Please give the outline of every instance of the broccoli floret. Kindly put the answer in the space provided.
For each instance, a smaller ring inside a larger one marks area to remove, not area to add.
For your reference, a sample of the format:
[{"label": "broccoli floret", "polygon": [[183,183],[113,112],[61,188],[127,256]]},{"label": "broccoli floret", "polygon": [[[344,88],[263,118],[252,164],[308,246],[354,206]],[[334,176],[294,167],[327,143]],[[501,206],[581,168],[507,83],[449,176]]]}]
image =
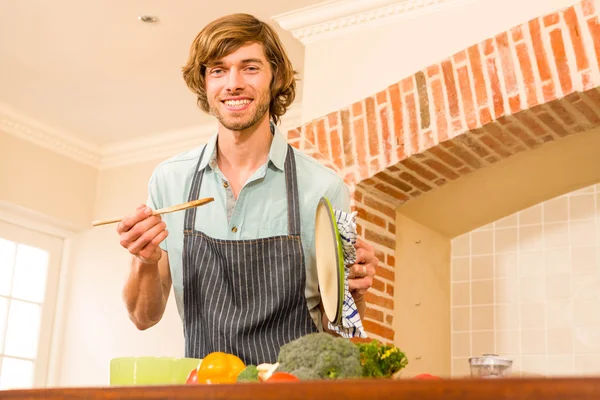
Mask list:
[{"label": "broccoli floret", "polygon": [[281,347],[278,359],[279,364],[277,371],[290,373],[302,380],[321,379],[342,379],[359,378],[362,374],[362,367],[360,361],[360,352],[357,346],[349,340],[339,337],[335,337],[327,333],[321,332],[306,335],[286,344]]},{"label": "broccoli floret", "polygon": [[258,375],[259,370],[258,372],[257,366],[253,365],[249,365],[238,375],[237,380],[237,382],[259,382]]}]

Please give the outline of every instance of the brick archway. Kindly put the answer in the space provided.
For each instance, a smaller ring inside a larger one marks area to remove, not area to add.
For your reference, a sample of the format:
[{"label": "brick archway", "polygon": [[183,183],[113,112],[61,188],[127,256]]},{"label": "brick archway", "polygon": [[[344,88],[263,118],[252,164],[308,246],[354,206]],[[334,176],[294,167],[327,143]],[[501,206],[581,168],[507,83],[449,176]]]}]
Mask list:
[{"label": "brick archway", "polygon": [[375,244],[380,261],[375,282],[367,300],[369,304],[365,326],[371,336],[390,342],[394,340],[393,322],[396,238],[395,231],[396,208],[406,202],[456,179],[518,153],[534,149],[547,143],[600,126],[600,24],[593,0],[585,0],[568,8],[535,19],[472,46],[436,64],[429,66],[369,97],[288,132],[288,142],[320,160],[343,176],[352,189],[354,207],[359,211],[359,233]]}]

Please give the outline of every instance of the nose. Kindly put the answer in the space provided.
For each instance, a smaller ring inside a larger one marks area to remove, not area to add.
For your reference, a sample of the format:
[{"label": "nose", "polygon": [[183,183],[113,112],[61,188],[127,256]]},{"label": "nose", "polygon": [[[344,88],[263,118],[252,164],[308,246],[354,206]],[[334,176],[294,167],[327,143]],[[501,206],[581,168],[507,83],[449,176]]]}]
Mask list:
[{"label": "nose", "polygon": [[244,89],[245,85],[243,77],[240,71],[236,68],[232,68],[229,72],[227,79],[226,89],[227,91],[236,92]]}]

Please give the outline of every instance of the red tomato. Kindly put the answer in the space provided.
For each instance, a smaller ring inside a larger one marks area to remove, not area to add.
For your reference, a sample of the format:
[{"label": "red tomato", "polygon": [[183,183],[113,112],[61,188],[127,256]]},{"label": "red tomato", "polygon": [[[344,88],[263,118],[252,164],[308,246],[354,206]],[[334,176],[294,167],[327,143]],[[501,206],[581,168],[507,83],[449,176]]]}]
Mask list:
[{"label": "red tomato", "polygon": [[413,379],[420,380],[442,380],[440,377],[434,376],[430,374],[426,374],[420,374],[413,377]]},{"label": "red tomato", "polygon": [[299,381],[299,379],[295,376],[289,373],[283,372],[274,372],[269,379],[265,381],[266,383],[287,382],[292,382]]},{"label": "red tomato", "polygon": [[196,368],[191,371],[190,372],[187,378],[186,383],[187,384],[197,384],[198,382],[198,372]]}]

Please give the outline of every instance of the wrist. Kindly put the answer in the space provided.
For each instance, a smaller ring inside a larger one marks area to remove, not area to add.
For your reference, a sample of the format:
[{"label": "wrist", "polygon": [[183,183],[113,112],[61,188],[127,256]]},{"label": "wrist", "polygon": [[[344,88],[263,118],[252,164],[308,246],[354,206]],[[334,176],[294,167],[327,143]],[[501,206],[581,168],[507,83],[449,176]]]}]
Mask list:
[{"label": "wrist", "polygon": [[134,263],[135,271],[139,274],[154,273],[152,272],[158,271],[158,259],[157,261],[145,259],[139,256],[135,256]]},{"label": "wrist", "polygon": [[353,296],[356,307],[356,308],[361,319],[363,319],[366,311],[366,302],[365,298],[364,293],[357,292],[353,292],[352,295]]},{"label": "wrist", "polygon": [[158,266],[159,261],[162,257],[162,249],[159,247],[157,247],[152,255],[148,258],[144,257],[140,255],[139,254],[135,256],[140,266]]},{"label": "wrist", "polygon": [[352,291],[351,294],[356,304],[365,302],[365,294],[358,291]]}]

